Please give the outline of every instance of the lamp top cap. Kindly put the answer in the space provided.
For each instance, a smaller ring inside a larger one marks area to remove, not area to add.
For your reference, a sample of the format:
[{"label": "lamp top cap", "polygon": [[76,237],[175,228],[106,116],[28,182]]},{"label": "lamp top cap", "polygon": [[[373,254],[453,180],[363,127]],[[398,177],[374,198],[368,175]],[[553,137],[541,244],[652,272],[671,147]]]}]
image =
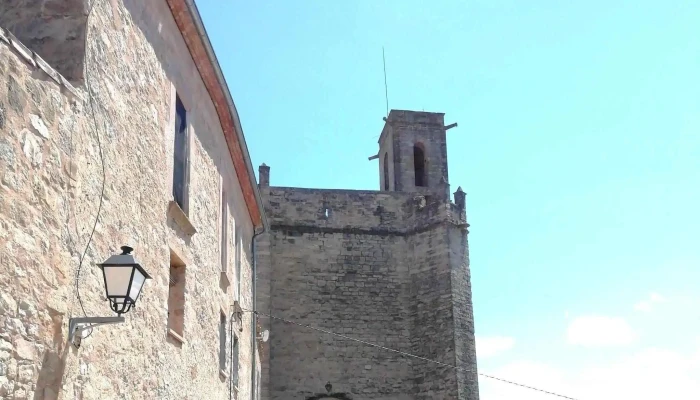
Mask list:
[{"label": "lamp top cap", "polygon": [[107,260],[102,263],[96,264],[101,267],[108,266],[114,267],[118,266],[127,267],[135,267],[148,279],[152,278],[142,267],[131,252],[133,248],[129,246],[121,246],[122,254],[117,254],[110,256]]}]

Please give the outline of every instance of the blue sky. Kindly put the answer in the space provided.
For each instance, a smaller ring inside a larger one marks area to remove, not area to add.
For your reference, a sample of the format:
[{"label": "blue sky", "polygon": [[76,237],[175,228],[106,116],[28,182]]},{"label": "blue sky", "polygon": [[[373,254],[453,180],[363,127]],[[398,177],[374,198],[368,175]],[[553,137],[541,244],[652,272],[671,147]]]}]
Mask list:
[{"label": "blue sky", "polygon": [[[447,137],[451,185],[464,187],[467,197],[475,311],[481,371],[594,398],[648,398],[669,385],[680,389],[674,400],[700,396],[700,141],[700,2],[688,0],[529,1],[511,0],[441,1],[306,0],[257,2],[196,0],[238,108],[254,164],[271,165],[271,185],[363,189],[379,189],[378,164],[366,158],[376,153],[385,109],[381,46],[386,48],[390,108],[446,112],[446,123],[459,122]],[[546,395],[524,393],[483,381],[481,399],[548,399]],[[675,371],[667,380],[658,376],[665,371]]]}]

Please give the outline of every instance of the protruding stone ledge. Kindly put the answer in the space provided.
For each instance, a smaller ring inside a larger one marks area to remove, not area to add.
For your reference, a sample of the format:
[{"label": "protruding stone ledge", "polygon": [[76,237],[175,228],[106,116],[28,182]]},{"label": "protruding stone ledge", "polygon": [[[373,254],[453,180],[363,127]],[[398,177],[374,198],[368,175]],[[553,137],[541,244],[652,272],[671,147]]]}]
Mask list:
[{"label": "protruding stone ledge", "polygon": [[197,231],[189,219],[187,215],[175,201],[171,200],[169,204],[167,213],[169,217],[171,217],[182,230],[186,235],[193,236]]},{"label": "protruding stone ledge", "polygon": [[3,43],[25,62],[33,67],[41,70],[52,80],[59,85],[63,94],[76,99],[83,100],[82,94],[67,80],[35,52],[31,50],[18,40],[10,31],[0,27],[0,43]]}]

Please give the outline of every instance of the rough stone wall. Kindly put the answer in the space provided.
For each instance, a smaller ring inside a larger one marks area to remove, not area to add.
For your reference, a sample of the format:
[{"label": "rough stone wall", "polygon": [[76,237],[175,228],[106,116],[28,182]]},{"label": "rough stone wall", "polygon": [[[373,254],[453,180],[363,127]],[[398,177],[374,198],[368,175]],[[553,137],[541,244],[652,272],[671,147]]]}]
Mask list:
[{"label": "rough stone wall", "polygon": [[[450,364],[470,367],[477,361],[468,354],[456,361],[456,354],[464,351],[455,344],[455,309],[463,306],[453,304],[452,267],[448,231],[459,224],[465,224],[464,217],[438,194],[420,197],[418,193],[334,190],[271,187],[261,187],[271,230],[263,243],[270,248],[265,260],[258,259],[259,268],[270,280],[268,307],[270,313],[293,321]],[[269,394],[262,399],[303,399],[326,392],[323,387],[329,381],[335,393],[346,393],[356,399],[395,400],[424,399],[478,399],[478,393],[460,392],[458,375],[454,369],[436,365],[273,319],[268,356],[263,363],[268,365]],[[471,299],[471,292],[461,294]]]},{"label": "rough stone wall", "polygon": [[[91,115],[84,86],[68,90],[31,61],[31,52],[11,44],[0,34],[0,398],[17,399],[153,399],[223,399],[229,397],[229,380],[219,374],[219,315],[231,311],[235,275],[231,274],[232,285],[221,284],[219,245],[219,206],[220,174],[224,176],[230,198],[230,216],[243,228],[242,308],[251,309],[250,241],[253,229],[219,125],[217,114],[165,1],[124,0],[115,9],[109,1],[98,2],[90,21],[88,74],[94,95],[95,120]],[[93,265],[117,251],[119,245],[128,244],[151,276],[135,309],[126,314],[126,323],[96,328],[77,350],[67,343],[68,318],[83,316],[76,298],[75,281],[79,258],[90,236],[102,190],[102,165],[95,130],[99,133],[105,168],[104,200],[98,223],[84,261],[79,281],[80,294],[88,316],[110,316],[100,270]],[[168,212],[172,190],[174,87],[191,113],[190,196],[189,219],[198,232],[188,237]],[[167,334],[169,274],[169,262],[171,250],[186,262],[184,344],[180,344]],[[242,322],[235,325],[240,347],[239,392],[234,398],[250,398],[251,367],[250,314],[244,314]]]},{"label": "rough stone wall", "polygon": [[[476,359],[475,336],[474,318],[472,301],[471,278],[469,266],[469,252],[467,236],[468,232],[466,223],[459,223],[447,228],[447,237],[449,250],[451,273],[451,293],[453,304],[453,312],[455,329],[454,334],[456,365],[463,365],[464,369],[457,371],[457,379],[459,387],[459,398],[478,399],[478,375]],[[463,214],[464,209],[454,211]]]},{"label": "rough stone wall", "polygon": [[[270,235],[268,231],[255,239],[257,267],[256,271],[257,275],[256,302],[257,310],[267,315],[271,315],[271,281],[272,267],[271,254]],[[261,372],[260,393],[260,399],[270,399],[270,394],[269,390],[270,384],[270,341],[258,343],[260,361],[259,366]],[[271,330],[271,321],[269,317],[257,317],[258,329],[261,334],[264,330]],[[259,181],[262,183],[262,176]]]},{"label": "rough stone wall", "polygon": [[[405,301],[407,296],[405,281],[406,267],[403,262],[394,262],[402,257],[402,237],[389,234],[397,229],[401,212],[382,211],[380,207],[401,208],[405,196],[392,193],[352,192],[278,188],[262,190],[270,206],[266,211],[272,230],[270,234],[272,271],[271,290],[272,315],[281,315],[292,320],[404,351],[410,349]],[[275,320],[271,323],[270,399],[302,399],[325,391],[324,384],[331,382],[334,392],[344,392],[361,398],[382,399],[410,399],[413,385],[410,364],[399,355]],[[330,215],[325,219],[324,207],[329,207]]]}]

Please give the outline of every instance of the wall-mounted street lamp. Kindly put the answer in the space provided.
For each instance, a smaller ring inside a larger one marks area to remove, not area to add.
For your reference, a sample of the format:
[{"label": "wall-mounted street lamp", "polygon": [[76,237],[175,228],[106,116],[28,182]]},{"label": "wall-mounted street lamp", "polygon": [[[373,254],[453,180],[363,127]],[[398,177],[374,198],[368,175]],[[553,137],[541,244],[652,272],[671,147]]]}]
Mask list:
[{"label": "wall-mounted street lamp", "polygon": [[122,254],[113,255],[103,263],[97,265],[102,269],[107,297],[110,302],[110,308],[117,313],[117,317],[92,317],[70,318],[69,323],[69,341],[77,347],[80,347],[81,332],[101,325],[119,323],[126,321],[122,315],[134,307],[146,280],[151,278],[130,252],[134,250],[127,246],[121,246]]}]

